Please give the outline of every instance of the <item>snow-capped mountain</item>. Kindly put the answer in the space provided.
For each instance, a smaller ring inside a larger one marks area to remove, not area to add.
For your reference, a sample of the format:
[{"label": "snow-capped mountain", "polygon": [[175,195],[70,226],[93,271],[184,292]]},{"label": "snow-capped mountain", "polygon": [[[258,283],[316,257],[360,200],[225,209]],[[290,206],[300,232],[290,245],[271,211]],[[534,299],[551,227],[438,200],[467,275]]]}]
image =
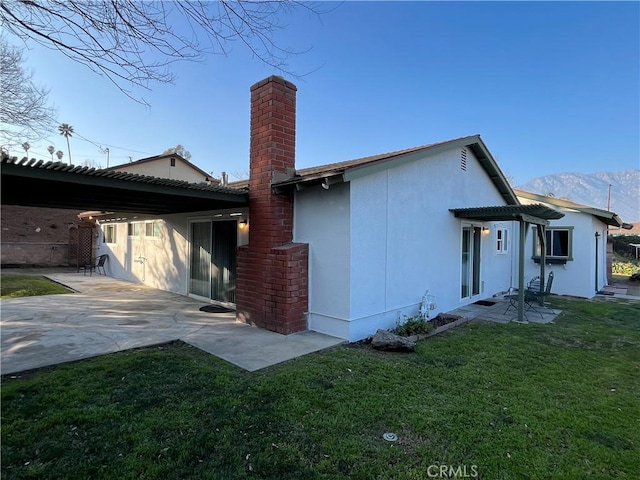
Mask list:
[{"label": "snow-capped mountain", "polygon": [[[558,198],[565,198],[574,202],[606,210],[610,204],[610,210],[617,213],[625,222],[631,223],[640,222],[640,169],[612,172],[601,172],[592,174],[572,173],[563,173],[544,176],[535,178],[515,188],[542,195],[553,195]],[[609,184],[611,186],[609,200]]]}]

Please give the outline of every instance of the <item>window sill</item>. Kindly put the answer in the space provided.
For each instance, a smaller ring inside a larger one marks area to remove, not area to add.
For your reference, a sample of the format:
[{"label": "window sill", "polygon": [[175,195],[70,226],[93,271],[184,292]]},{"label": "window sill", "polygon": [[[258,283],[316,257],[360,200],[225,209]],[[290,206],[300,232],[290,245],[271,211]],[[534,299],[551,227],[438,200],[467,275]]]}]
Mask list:
[{"label": "window sill", "polygon": [[[545,259],[545,263],[548,264],[566,264],[568,261],[572,261],[572,258],[547,257]],[[540,257],[532,257],[533,261],[538,264],[540,263]]]}]

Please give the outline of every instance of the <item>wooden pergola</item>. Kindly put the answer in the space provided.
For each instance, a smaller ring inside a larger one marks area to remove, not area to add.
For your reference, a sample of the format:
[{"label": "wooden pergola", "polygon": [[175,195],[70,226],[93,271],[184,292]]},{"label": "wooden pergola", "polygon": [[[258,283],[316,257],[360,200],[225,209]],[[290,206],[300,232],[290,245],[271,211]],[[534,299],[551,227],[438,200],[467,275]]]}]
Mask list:
[{"label": "wooden pergola", "polygon": [[564,217],[564,213],[541,204],[531,204],[529,205],[513,205],[478,207],[450,209],[455,217],[484,222],[499,221],[518,221],[520,233],[519,238],[519,263],[518,286],[518,321],[524,321],[524,312],[525,280],[524,276],[525,264],[525,245],[529,224],[538,225],[537,231],[538,239],[541,248],[540,257],[540,293],[545,290],[546,236],[546,229],[551,221]]}]

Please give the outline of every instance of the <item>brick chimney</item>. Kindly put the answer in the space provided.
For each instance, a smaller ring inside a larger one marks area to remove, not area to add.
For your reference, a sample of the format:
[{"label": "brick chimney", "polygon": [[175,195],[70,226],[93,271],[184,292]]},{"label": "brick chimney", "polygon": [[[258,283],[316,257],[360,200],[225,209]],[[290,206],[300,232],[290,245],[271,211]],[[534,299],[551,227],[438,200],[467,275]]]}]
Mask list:
[{"label": "brick chimney", "polygon": [[293,333],[307,328],[306,314],[308,306],[308,245],[293,243],[293,194],[275,194],[272,189],[272,182],[293,175],[295,168],[296,86],[280,77],[272,76],[257,83],[251,87],[251,126],[250,149],[249,213],[249,243],[238,248],[237,263],[236,292],[237,319],[283,334]]}]

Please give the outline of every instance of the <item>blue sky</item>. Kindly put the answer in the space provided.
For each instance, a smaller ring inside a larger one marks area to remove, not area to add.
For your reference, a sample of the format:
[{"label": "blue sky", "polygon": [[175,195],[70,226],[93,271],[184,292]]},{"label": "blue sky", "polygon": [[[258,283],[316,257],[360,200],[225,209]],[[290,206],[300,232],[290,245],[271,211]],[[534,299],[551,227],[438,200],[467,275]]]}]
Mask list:
[{"label": "blue sky", "polygon": [[[517,185],[541,175],[565,172],[592,173],[640,168],[640,2],[327,2],[320,5],[330,12],[318,18],[301,11],[281,20],[287,26],[276,34],[280,45],[308,52],[289,58],[289,68],[304,76],[283,75],[297,85],[297,168],[352,159],[479,133],[503,170]],[[95,144],[110,148],[110,166],[153,155],[181,143],[192,153],[192,162],[215,176],[228,171],[231,181],[248,175],[249,137],[249,87],[256,82],[277,72],[254,58],[239,44],[234,44],[227,56],[210,57],[206,62],[175,64],[176,82],[172,85],[153,84],[150,92],[133,92],[146,98],[150,108],[131,101],[106,80],[57,53],[35,47],[25,53],[36,82],[50,88],[50,101],[57,109],[57,121],[71,124],[78,135],[70,139],[73,164],[91,160],[106,167],[106,157]],[[30,157],[49,158],[46,146],[51,144],[67,153],[64,138],[54,132],[47,140],[31,146]]]}]

